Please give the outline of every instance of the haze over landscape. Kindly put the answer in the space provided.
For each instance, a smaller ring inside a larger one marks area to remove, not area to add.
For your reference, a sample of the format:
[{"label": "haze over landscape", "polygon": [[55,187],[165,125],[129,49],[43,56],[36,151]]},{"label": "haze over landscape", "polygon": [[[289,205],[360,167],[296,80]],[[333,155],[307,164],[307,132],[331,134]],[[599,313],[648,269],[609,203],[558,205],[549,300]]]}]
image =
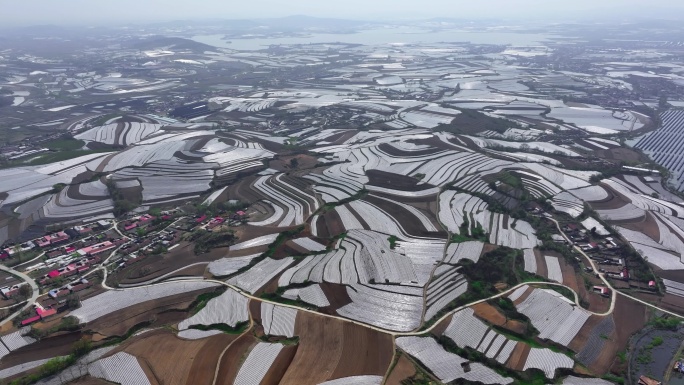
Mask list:
[{"label": "haze over landscape", "polygon": [[672,1],[404,1],[179,1],[0,1],[0,384],[249,385],[402,385],[445,384],[684,385],[684,4]]},{"label": "haze over landscape", "polygon": [[406,0],[349,0],[342,2],[331,2],[312,0],[283,1],[279,0],[261,0],[256,6],[249,2],[228,2],[220,0],[204,0],[196,2],[177,0],[149,0],[145,1],[123,0],[111,1],[68,0],[62,1],[41,0],[19,1],[1,0],[0,22],[4,26],[45,24],[66,25],[70,24],[85,25],[97,24],[110,25],[124,24],[129,22],[207,19],[251,19],[274,18],[301,15],[330,18],[342,18],[371,21],[386,21],[390,19],[449,18],[464,20],[481,19],[528,20],[532,19],[561,22],[603,19],[617,22],[619,18],[654,18],[677,19],[684,10],[684,3],[672,0],[661,0],[649,1],[647,5],[637,0],[605,0],[601,1],[581,0],[566,2],[539,0],[493,0],[477,2],[469,1],[430,0],[418,2]]}]

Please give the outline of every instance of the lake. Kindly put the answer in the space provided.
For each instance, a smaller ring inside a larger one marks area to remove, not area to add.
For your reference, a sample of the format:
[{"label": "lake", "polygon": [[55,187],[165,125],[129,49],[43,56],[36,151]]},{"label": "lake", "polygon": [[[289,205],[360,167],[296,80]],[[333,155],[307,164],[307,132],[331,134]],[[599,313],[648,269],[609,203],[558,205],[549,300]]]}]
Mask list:
[{"label": "lake", "polygon": [[224,34],[210,35],[198,35],[191,37],[192,40],[220,48],[229,48],[237,50],[257,50],[266,48],[270,45],[281,45],[331,43],[337,42],[368,45],[400,44],[421,43],[426,44],[444,42],[469,42],[475,44],[520,45],[524,46],[537,45],[557,36],[539,34],[510,32],[496,32],[484,31],[480,32],[461,30],[444,30],[434,31],[411,28],[384,28],[380,29],[363,30],[350,34],[314,33],[304,37],[258,38],[231,38],[230,41],[223,40]]}]

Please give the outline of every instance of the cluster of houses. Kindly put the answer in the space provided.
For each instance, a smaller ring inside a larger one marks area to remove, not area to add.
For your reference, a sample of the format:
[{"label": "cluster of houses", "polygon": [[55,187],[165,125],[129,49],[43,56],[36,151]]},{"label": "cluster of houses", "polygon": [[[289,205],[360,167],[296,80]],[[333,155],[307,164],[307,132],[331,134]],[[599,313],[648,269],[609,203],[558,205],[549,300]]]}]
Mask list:
[{"label": "cluster of houses", "polygon": [[71,227],[62,231],[47,235],[19,244],[6,247],[0,250],[0,260],[11,258],[15,254],[36,249],[42,249],[53,248],[62,245],[92,232],[96,229],[107,229],[112,223],[106,220],[101,220],[90,224]]},{"label": "cluster of houses", "polygon": [[42,285],[47,285],[59,278],[64,278],[83,273],[88,270],[94,265],[101,262],[103,253],[110,252],[126,241],[123,239],[119,239],[112,241],[106,241],[88,246],[74,251],[66,257],[72,261],[65,260],[63,255],[55,258],[46,260],[44,265],[48,266],[55,264],[68,263],[56,269],[50,271],[46,274],[38,279],[38,283]]},{"label": "cluster of houses", "polygon": [[19,293],[20,288],[24,285],[26,285],[26,283],[20,283],[15,285],[9,286],[7,286],[0,288],[0,294],[7,300],[11,299],[12,298],[17,294]]},{"label": "cluster of houses", "polygon": [[35,315],[21,321],[21,326],[27,326],[36,322],[44,320],[49,317],[57,314],[57,309],[50,307],[43,307],[41,304],[37,303],[34,306]]}]

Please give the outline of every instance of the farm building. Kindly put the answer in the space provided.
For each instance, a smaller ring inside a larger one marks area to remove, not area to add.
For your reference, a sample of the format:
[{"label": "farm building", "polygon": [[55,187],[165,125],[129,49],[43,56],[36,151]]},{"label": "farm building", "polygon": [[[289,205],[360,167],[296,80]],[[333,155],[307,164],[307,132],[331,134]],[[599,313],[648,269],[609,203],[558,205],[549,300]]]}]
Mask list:
[{"label": "farm building", "polygon": [[85,256],[87,255],[94,256],[115,248],[117,246],[113,242],[109,241],[104,242],[100,243],[80,249],[78,252],[80,255]]}]

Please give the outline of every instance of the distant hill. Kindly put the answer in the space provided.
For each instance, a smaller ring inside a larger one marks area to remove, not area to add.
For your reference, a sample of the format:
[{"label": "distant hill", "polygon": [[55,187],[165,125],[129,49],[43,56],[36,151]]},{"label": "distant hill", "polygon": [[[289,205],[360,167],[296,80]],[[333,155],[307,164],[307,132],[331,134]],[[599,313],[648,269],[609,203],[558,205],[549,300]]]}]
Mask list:
[{"label": "distant hill", "polygon": [[150,50],[164,47],[179,50],[189,50],[196,53],[202,53],[206,51],[211,51],[215,50],[215,47],[188,39],[176,37],[153,36],[130,42],[130,48],[145,50]]}]

